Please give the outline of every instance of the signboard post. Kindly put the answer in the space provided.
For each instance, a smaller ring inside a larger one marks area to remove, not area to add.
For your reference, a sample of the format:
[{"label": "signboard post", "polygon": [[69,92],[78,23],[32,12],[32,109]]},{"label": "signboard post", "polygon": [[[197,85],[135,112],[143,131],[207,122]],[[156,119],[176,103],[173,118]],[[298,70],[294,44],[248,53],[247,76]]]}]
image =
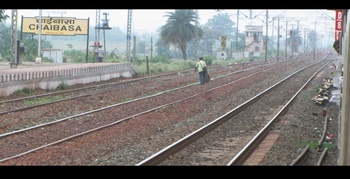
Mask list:
[{"label": "signboard post", "polygon": [[[26,33],[39,34],[39,39],[41,35],[53,35],[66,36],[85,35],[89,38],[89,19],[77,19],[73,17],[42,17],[40,12],[40,17],[23,17],[22,15],[22,20],[21,33]],[[87,40],[86,59],[86,63],[88,60],[88,42]],[[39,64],[41,62],[41,58],[38,57],[36,60]],[[40,45],[38,49],[38,54],[40,54]]]},{"label": "signboard post", "polygon": [[342,24],[343,19],[342,21],[343,11],[341,10],[336,10],[335,26],[335,38],[336,42],[338,40],[340,40],[340,35],[342,31],[343,22]]}]

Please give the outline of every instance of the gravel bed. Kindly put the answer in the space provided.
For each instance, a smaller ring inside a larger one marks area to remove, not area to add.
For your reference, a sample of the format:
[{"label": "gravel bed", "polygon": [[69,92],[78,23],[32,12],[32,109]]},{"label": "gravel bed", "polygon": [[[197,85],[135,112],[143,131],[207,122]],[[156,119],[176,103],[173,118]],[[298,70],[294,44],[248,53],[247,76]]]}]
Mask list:
[{"label": "gravel bed", "polygon": [[[171,105],[126,122],[116,126],[104,129],[96,133],[90,134],[84,137],[80,137],[64,143],[64,148],[59,145],[46,148],[34,153],[0,164],[1,165],[101,165],[134,165],[155,152],[172,143],[209,122],[210,120],[219,116],[265,89],[272,83],[283,79],[283,73],[288,74],[292,70],[292,66],[279,66],[280,70],[267,72],[269,79],[262,75],[257,75],[249,80],[240,80],[229,87],[211,91],[181,103]],[[301,93],[302,97],[294,103],[292,108],[283,118],[290,116],[289,123],[278,127],[283,129],[283,134],[261,164],[262,165],[287,165],[292,157],[297,156],[298,150],[290,150],[296,147],[302,147],[302,145],[297,146],[290,142],[285,142],[290,140],[301,144],[319,140],[318,135],[314,133],[314,128],[322,129],[322,121],[310,112],[320,113],[324,107],[317,105],[311,100],[316,94],[321,82],[322,78],[329,77],[330,70],[326,67],[312,82],[308,88]],[[141,90],[155,86],[154,91],[161,91],[165,84],[156,82],[148,84],[140,84],[133,86],[129,86],[127,90],[122,90],[105,96],[101,99],[97,96],[90,101],[78,100],[68,106],[63,107],[56,104],[58,109],[64,109],[71,113],[79,113],[102,102],[109,103],[129,98],[134,95],[133,90],[138,91],[137,96],[145,95]],[[339,107],[328,103],[329,113],[333,119],[330,127],[330,131],[337,134],[337,116],[333,116],[339,112]],[[223,80],[214,80],[203,86],[197,85],[193,89],[196,93],[200,93],[220,83],[228,83]],[[37,114],[26,112],[27,117],[52,116],[59,114],[55,109],[42,107],[43,114]],[[329,151],[330,157],[326,165],[335,165],[337,147],[335,141]],[[191,79],[198,83],[198,76],[194,75],[169,82],[167,87],[175,86],[181,84],[181,80]],[[157,100],[148,100],[147,102],[153,104],[163,103],[161,98]],[[302,60],[294,64],[305,65],[312,63]],[[15,120],[21,126],[23,120]],[[119,111],[116,115],[122,115],[123,111]],[[311,121],[319,121],[320,123],[315,124]],[[318,58],[324,58],[323,53]],[[203,105],[205,99],[208,103]],[[281,162],[281,158],[287,159]],[[334,141],[338,140],[335,136]],[[291,130],[296,128],[300,130]]]}]

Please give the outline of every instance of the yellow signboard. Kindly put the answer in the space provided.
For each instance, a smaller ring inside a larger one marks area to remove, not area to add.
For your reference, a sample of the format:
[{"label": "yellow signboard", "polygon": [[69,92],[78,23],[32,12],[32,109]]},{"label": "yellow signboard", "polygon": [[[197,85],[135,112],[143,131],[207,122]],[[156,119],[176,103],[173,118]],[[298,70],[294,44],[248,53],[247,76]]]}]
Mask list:
[{"label": "yellow signboard", "polygon": [[[88,21],[87,19],[78,19],[69,17],[42,17],[41,20],[41,34],[46,35],[59,35],[66,36],[83,35],[87,35],[89,26]],[[30,33],[39,34],[39,24],[40,20],[39,17],[23,17],[22,20],[22,32],[26,33]]]}]

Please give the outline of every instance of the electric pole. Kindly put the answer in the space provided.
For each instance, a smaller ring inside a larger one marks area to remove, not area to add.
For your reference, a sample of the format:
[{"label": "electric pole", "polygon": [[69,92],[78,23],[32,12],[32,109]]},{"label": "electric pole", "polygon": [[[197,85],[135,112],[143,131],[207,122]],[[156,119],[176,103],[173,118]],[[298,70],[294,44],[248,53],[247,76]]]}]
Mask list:
[{"label": "electric pole", "polygon": [[12,11],[11,20],[11,64],[11,68],[16,67],[17,51],[17,9],[13,9]]},{"label": "electric pole", "polygon": [[132,14],[132,10],[130,9],[128,10],[127,21],[127,37],[126,52],[126,57],[129,62],[130,60],[130,54],[131,38],[131,26]]},{"label": "electric pole", "polygon": [[238,32],[239,18],[239,8],[237,11],[237,23],[236,28],[237,26],[236,33],[236,51],[238,51]]},{"label": "electric pole", "polygon": [[267,62],[267,58],[268,48],[268,10],[266,10],[266,35],[265,50],[265,64]]},{"label": "electric pole", "polygon": [[277,62],[279,59],[279,53],[280,39],[280,19],[278,16],[278,30],[277,34],[278,32],[277,39]]},{"label": "electric pole", "polygon": [[285,44],[285,59],[287,59],[287,49],[288,45],[287,42],[288,28],[288,20],[286,20],[286,31]]},{"label": "electric pole", "polygon": [[198,19],[199,19],[198,10],[195,10],[196,17],[195,26],[195,56],[196,60],[198,57],[198,53],[197,55],[198,51],[198,28],[199,24]]},{"label": "electric pole", "polygon": [[93,48],[94,46],[94,62],[97,62],[98,60],[98,52],[97,54],[98,49],[100,46],[100,10],[98,9],[96,9],[96,13],[95,26],[96,24],[95,29],[95,40]]},{"label": "electric pole", "polygon": [[314,31],[315,31],[314,35],[315,33],[314,38],[314,48],[313,52],[314,50],[314,54],[313,57],[314,55],[314,60],[316,60],[315,56],[316,50],[317,39],[316,34],[317,30],[316,32],[316,26],[317,22],[315,22]]}]

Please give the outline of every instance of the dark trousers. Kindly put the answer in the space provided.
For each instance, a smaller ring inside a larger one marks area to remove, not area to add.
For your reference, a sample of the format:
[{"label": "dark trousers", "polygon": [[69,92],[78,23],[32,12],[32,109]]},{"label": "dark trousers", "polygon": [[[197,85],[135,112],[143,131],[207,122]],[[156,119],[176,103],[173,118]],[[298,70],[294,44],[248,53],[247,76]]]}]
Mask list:
[{"label": "dark trousers", "polygon": [[202,71],[198,73],[199,75],[199,80],[201,85],[203,85],[205,82],[205,75],[203,71]]}]

